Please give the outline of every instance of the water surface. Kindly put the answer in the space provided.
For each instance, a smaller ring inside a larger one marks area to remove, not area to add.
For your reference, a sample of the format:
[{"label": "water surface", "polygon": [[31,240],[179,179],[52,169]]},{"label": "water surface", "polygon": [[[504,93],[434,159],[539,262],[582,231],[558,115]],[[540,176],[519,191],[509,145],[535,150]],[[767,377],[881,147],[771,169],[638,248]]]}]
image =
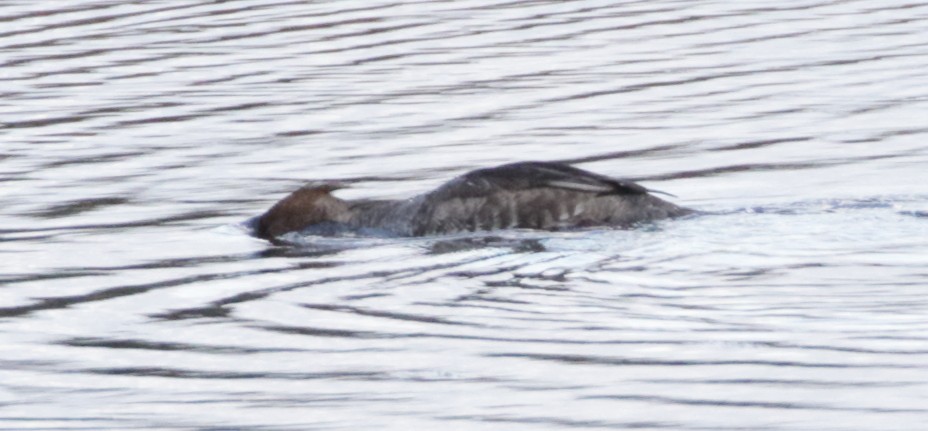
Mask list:
[{"label": "water surface", "polygon": [[[928,5],[902,1],[631,1],[277,2],[252,0],[131,3],[101,0],[66,3],[8,1],[0,5],[0,373],[0,429],[306,430],[311,429],[378,429],[919,430],[928,419],[928,190],[925,185],[928,139]],[[467,170],[520,160],[558,160],[674,193],[676,202],[711,214],[633,229],[549,233],[514,231],[440,238],[308,239],[304,246],[279,247],[251,237],[237,225],[309,180],[338,180],[351,184],[342,198],[400,198],[423,192]]]}]

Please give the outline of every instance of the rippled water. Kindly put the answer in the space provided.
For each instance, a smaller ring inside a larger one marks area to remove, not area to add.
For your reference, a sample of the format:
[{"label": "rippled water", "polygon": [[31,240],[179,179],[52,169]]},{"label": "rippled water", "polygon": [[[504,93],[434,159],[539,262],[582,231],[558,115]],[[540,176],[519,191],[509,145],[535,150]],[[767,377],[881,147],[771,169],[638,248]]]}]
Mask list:
[{"label": "rippled water", "polygon": [[[928,420],[928,122],[928,4],[902,1],[511,1],[345,2],[259,1],[107,2],[2,2],[0,9],[0,429],[122,429],[209,430],[406,429],[919,430]],[[519,232],[422,239],[310,240],[304,247],[276,247],[249,236],[238,225],[307,180],[336,179],[353,184],[343,198],[399,198],[425,191],[466,170],[519,160],[560,160],[674,193],[676,202],[711,213],[627,231]]]}]

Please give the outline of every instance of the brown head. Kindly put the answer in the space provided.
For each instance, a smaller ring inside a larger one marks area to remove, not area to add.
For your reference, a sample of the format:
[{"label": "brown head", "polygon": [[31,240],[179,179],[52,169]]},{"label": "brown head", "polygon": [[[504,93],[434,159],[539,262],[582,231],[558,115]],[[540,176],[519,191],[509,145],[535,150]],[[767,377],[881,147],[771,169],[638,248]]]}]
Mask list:
[{"label": "brown head", "polygon": [[306,186],[292,193],[278,202],[265,213],[257,219],[255,226],[255,234],[259,237],[269,239],[289,232],[301,230],[311,225],[327,221],[340,222],[347,222],[350,216],[349,208],[347,203],[331,195],[330,192],[339,188],[338,184],[325,184],[314,186]]}]

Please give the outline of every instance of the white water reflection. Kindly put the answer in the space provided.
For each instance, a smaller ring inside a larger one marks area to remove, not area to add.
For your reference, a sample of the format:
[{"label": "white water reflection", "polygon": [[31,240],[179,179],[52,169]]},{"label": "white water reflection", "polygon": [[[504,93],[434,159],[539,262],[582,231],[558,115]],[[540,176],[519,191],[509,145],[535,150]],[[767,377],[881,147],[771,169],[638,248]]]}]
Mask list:
[{"label": "white water reflection", "polygon": [[[695,1],[641,2],[466,2],[371,3],[267,1],[165,3],[98,0],[69,5],[8,1],[0,9],[0,225],[0,429],[437,429],[588,429],[917,430],[925,421],[926,376],[926,196],[925,181],[928,98],[922,77],[928,64],[927,6],[907,2],[821,1],[722,3]],[[339,179],[351,184],[344,198],[401,198],[425,191],[466,170],[519,160],[560,160],[674,193],[675,202],[710,213],[626,231],[526,232],[424,239],[312,239],[301,247],[273,247],[235,227],[307,180]]]}]

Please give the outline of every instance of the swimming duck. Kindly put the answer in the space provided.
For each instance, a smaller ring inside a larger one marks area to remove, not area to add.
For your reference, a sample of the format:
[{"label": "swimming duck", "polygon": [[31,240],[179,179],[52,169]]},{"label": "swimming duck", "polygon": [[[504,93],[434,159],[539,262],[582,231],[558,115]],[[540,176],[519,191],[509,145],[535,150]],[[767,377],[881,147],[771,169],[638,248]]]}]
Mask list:
[{"label": "swimming duck", "polygon": [[514,228],[552,230],[597,226],[629,227],[637,223],[687,215],[695,211],[671,203],[654,196],[651,191],[634,182],[612,178],[556,162],[520,162],[472,171],[449,181],[432,191],[404,200],[374,201],[344,201],[330,194],[342,186],[333,182],[303,187],[278,202],[265,213],[251,221],[257,237],[271,239],[289,232],[296,232],[317,226],[337,226],[355,231],[374,230],[401,236],[420,236]]}]

